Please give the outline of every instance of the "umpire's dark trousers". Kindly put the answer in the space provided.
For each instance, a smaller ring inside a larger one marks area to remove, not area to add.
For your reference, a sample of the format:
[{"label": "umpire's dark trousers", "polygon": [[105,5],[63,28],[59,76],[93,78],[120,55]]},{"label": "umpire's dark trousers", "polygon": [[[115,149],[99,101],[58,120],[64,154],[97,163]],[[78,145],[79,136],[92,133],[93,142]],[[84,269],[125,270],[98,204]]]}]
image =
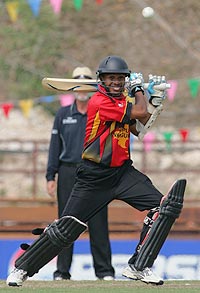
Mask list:
[{"label": "umpire's dark trousers", "polygon": [[[111,264],[111,250],[109,238],[108,223],[108,214],[107,207],[104,207],[101,211],[96,214],[88,223],[89,234],[90,240],[90,245],[91,251],[93,258],[93,264],[96,276],[99,278],[103,278],[105,276],[114,276],[114,269]],[[58,216],[60,217],[67,202],[69,198],[75,181],[76,171],[77,167],[73,164],[62,164],[59,168],[58,177],[58,188],[57,192],[58,202]],[[57,271],[66,277],[71,278],[70,272],[71,262],[72,264],[73,245],[69,248],[64,248],[58,256],[57,261]]]}]

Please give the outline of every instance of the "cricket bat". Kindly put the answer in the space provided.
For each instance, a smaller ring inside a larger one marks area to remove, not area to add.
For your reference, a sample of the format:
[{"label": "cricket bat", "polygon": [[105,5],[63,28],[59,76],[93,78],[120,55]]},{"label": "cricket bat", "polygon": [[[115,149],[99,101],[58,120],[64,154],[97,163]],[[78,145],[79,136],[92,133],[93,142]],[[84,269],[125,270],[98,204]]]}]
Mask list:
[{"label": "cricket bat", "polygon": [[[98,83],[97,80],[93,79],[72,79],[56,78],[52,78],[46,77],[42,79],[42,84],[44,88],[55,91],[60,92],[67,92],[71,91],[76,92],[80,91],[85,92],[96,92],[98,87]],[[154,86],[154,89],[161,90],[169,89],[171,84],[163,83],[162,84]],[[143,83],[144,89],[147,89],[149,85],[148,83]]]},{"label": "cricket bat", "polygon": [[89,92],[93,92],[97,91],[98,84],[96,80],[94,79],[71,79],[53,78],[49,78],[47,77],[42,79],[42,84],[44,88],[60,92],[76,91],[74,92],[80,91]]}]

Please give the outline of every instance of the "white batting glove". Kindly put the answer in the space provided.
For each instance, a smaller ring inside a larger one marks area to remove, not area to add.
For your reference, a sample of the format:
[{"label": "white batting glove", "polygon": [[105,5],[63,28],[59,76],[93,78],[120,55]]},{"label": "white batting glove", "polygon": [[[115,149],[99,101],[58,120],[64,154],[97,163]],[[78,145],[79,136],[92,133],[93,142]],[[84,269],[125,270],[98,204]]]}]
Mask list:
[{"label": "white batting glove", "polygon": [[143,85],[144,81],[142,73],[131,73],[130,77],[127,84],[127,88],[129,96],[133,97],[133,95],[134,97],[136,92],[141,91],[144,93]]},{"label": "white batting glove", "polygon": [[161,105],[166,96],[166,90],[156,90],[154,89],[154,85],[157,85],[166,84],[166,81],[165,76],[160,76],[149,74],[149,82],[148,80],[149,85],[147,89],[148,94],[150,95],[149,99],[149,103],[151,104],[155,107],[157,107]]}]

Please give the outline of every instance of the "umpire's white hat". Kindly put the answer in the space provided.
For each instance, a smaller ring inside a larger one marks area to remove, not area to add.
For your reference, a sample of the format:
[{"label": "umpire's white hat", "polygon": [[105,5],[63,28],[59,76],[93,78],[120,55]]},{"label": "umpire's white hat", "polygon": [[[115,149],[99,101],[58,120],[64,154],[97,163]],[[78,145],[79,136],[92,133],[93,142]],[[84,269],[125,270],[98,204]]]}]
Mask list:
[{"label": "umpire's white hat", "polygon": [[72,75],[73,78],[76,79],[82,78],[83,79],[92,79],[92,74],[91,70],[87,67],[76,67],[73,72]]}]

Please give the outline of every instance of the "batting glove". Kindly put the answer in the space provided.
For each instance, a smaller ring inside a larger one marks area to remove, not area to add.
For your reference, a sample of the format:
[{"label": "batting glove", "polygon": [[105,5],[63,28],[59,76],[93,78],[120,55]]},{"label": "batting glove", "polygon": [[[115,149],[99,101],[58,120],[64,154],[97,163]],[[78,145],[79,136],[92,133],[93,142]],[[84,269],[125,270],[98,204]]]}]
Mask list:
[{"label": "batting glove", "polygon": [[[151,104],[155,107],[157,107],[162,104],[162,103],[166,96],[166,92],[165,88],[166,82],[165,76],[158,76],[150,74],[149,77],[149,82],[148,80],[149,85],[147,89],[147,91],[149,95],[149,103]],[[164,90],[156,90],[154,87],[154,85],[163,85]]]},{"label": "batting glove", "polygon": [[127,86],[128,93],[131,97],[135,96],[135,93],[139,91],[142,91],[144,93],[143,85],[144,81],[143,76],[141,73],[132,73],[130,76]]}]

